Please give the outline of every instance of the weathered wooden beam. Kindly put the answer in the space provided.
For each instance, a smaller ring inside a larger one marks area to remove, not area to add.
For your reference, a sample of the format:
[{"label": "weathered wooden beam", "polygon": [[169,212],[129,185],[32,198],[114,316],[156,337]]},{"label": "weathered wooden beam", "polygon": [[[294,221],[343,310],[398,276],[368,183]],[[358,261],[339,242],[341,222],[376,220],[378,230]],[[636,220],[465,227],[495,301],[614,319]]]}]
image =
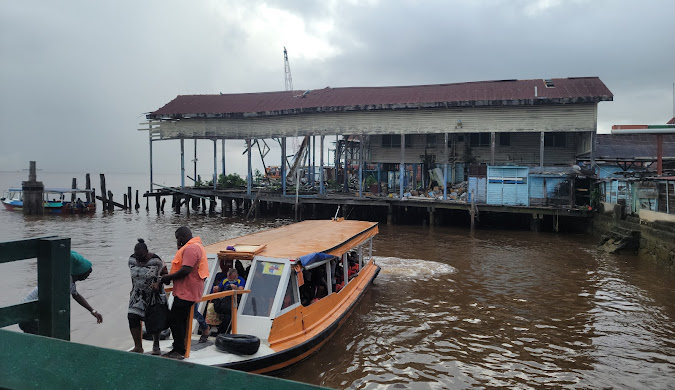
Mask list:
[{"label": "weathered wooden beam", "polygon": [[[103,202],[105,202],[104,205],[109,205],[111,204],[120,208],[123,209],[125,208],[124,205],[120,204],[116,202],[112,201],[112,198],[105,200],[100,196],[96,196],[96,199],[100,200]],[[104,206],[104,209],[110,210],[110,207],[108,206]],[[111,191],[110,193],[109,191],[109,195],[112,195]]]}]

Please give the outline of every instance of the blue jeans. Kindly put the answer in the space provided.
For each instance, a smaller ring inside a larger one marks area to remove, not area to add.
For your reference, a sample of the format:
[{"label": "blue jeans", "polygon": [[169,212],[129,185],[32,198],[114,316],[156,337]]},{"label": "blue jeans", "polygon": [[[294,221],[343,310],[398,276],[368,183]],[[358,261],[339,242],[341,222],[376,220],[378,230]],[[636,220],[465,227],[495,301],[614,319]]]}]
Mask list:
[{"label": "blue jeans", "polygon": [[199,327],[200,330],[204,331],[209,327],[205,320],[205,319],[202,314],[198,311],[198,301],[194,306],[194,318],[198,321]]}]

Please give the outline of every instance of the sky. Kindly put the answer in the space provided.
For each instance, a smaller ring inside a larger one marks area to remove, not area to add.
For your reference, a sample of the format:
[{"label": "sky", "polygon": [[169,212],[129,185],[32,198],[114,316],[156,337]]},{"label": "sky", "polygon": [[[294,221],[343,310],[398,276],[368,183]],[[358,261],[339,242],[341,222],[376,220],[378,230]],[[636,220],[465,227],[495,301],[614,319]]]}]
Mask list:
[{"label": "sky", "polygon": [[[96,2],[86,1],[9,0],[0,2],[0,172],[27,168],[30,160],[37,160],[38,168],[58,172],[123,173],[149,172],[147,132],[138,131],[148,112],[154,111],[179,95],[278,91],[284,89],[283,47],[288,50],[295,90],[331,87],[414,85],[491,80],[598,76],[614,94],[614,101],[598,104],[598,132],[607,133],[613,124],[663,124],[673,117],[673,84],[675,80],[675,30],[673,1],[574,0],[416,1],[341,0],[259,1],[182,1],[168,0]],[[154,171],[180,174],[180,149],[178,141],[154,142]],[[227,141],[226,154],[227,173],[247,171],[243,141]],[[213,169],[213,142],[198,142],[198,174],[209,176]],[[186,142],[188,172],[192,172],[193,143]],[[267,160],[278,161],[279,147],[274,147]],[[259,158],[254,158],[254,167],[261,168]]]}]

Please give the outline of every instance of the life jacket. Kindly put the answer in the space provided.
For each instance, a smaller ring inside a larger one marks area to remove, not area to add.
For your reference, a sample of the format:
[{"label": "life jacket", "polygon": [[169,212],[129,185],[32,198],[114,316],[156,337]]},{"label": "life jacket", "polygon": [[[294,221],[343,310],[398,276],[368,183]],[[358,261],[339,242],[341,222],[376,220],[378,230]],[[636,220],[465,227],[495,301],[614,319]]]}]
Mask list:
[{"label": "life jacket", "polygon": [[198,266],[198,271],[200,278],[205,279],[209,276],[208,261],[206,252],[202,244],[200,237],[194,237],[177,251],[175,256],[171,263],[171,268],[170,273],[174,273],[178,271],[182,266],[182,256],[185,249],[190,245],[197,245],[200,249],[201,253],[201,257]]}]

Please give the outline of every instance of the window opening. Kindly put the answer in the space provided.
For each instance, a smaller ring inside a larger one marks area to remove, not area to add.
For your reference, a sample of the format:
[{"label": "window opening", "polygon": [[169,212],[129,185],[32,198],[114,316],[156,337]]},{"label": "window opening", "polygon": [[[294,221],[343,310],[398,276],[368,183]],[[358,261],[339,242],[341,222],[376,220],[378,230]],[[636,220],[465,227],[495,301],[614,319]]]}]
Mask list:
[{"label": "window opening", "polygon": [[[386,135],[382,135],[382,147],[389,147],[394,148],[396,147],[401,148],[401,136],[397,134],[390,134]],[[405,135],[405,147],[412,147],[412,135]]]},{"label": "window opening", "polygon": [[249,287],[252,292],[248,294],[242,314],[246,315],[266,317],[270,315],[272,307],[285,265],[283,264],[265,261],[260,261],[255,264],[252,279]]},{"label": "window opening", "polygon": [[499,145],[502,146],[510,146],[510,133],[499,133]]},{"label": "window opening", "polygon": [[470,136],[470,147],[486,147],[490,146],[490,142],[491,134],[489,133],[471,133]]},{"label": "window opening", "polygon": [[544,147],[566,147],[566,133],[545,133],[544,138]]}]

